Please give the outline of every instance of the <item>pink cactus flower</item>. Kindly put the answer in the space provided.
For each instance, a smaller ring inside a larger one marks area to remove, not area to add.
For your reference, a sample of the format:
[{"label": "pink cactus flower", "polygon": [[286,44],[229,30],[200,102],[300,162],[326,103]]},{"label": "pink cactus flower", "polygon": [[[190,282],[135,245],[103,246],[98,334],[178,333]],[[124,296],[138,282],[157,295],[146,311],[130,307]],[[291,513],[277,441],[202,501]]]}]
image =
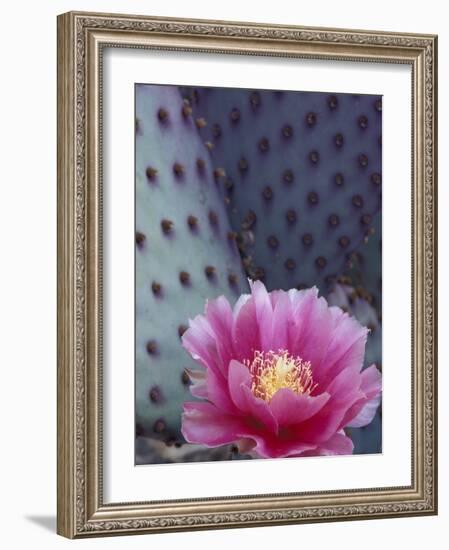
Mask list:
[{"label": "pink cactus flower", "polygon": [[381,376],[375,365],[362,370],[368,329],[337,307],[330,307],[315,289],[268,292],[262,282],[253,282],[250,294],[241,296],[233,308],[223,296],[207,302],[204,315],[199,315],[190,321],[190,326],[183,336],[183,346],[203,368],[190,371],[192,395],[203,400],[185,403],[182,421],[182,433],[188,442],[213,447],[234,442],[242,452],[248,452],[258,458],[265,458],[352,454],[354,445],[344,430],[348,427],[363,427],[371,422],[380,403]]}]

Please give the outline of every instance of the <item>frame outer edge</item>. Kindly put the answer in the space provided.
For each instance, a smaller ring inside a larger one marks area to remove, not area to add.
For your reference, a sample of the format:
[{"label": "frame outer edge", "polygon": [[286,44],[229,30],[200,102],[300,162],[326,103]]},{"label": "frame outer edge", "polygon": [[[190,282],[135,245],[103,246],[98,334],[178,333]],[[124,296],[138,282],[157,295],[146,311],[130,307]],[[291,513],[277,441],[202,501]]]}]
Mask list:
[{"label": "frame outer edge", "polygon": [[73,338],[75,281],[74,280],[74,265],[75,175],[73,165],[75,142],[73,138],[74,130],[75,96],[73,86],[74,76],[73,19],[71,14],[64,14],[57,17],[57,157],[57,341],[57,432],[58,436],[57,449],[57,533],[65,537],[71,538],[75,537],[75,466],[76,431],[73,417],[75,382],[75,370],[74,347],[76,343]]},{"label": "frame outer edge", "polygon": [[433,173],[433,186],[432,190],[433,204],[433,230],[432,234],[433,256],[432,277],[433,275],[433,293],[431,298],[433,307],[432,327],[433,331],[433,416],[434,423],[433,428],[433,445],[434,449],[433,464],[433,505],[434,515],[438,515],[439,511],[439,497],[438,464],[439,460],[438,451],[438,361],[438,34],[432,37],[433,46],[432,55],[433,64],[432,113],[433,131],[432,135],[433,155],[432,161]]},{"label": "frame outer edge", "polygon": [[[437,303],[436,240],[437,202],[437,37],[433,35],[417,35],[337,29],[324,29],[231,22],[221,22],[82,12],[69,12],[58,17],[58,454],[57,533],[69,538],[154,532],[230,528],[252,526],[437,514],[437,404],[436,397]],[[99,384],[92,358],[96,347],[91,345],[95,335],[95,304],[91,304],[96,295],[88,289],[92,281],[92,252],[89,241],[95,237],[95,205],[89,204],[94,189],[88,183],[94,175],[90,171],[89,143],[97,135],[85,125],[91,122],[92,105],[86,100],[87,86],[92,78],[86,57],[87,30],[102,30],[121,33],[126,29],[133,33],[148,32],[194,39],[204,36],[236,37],[255,42],[262,40],[300,41],[303,45],[318,42],[335,48],[341,43],[373,46],[373,54],[387,47],[395,52],[394,58],[404,57],[410,51],[421,64],[421,82],[417,89],[423,120],[419,135],[422,142],[417,170],[421,175],[421,192],[424,199],[420,209],[423,224],[422,247],[418,256],[424,264],[423,281],[418,283],[424,292],[423,344],[420,353],[428,369],[420,405],[428,414],[421,416],[424,448],[419,454],[420,494],[407,501],[394,500],[370,504],[356,503],[351,506],[339,504],[304,509],[262,508],[255,511],[234,510],[221,512],[176,514],[173,510],[161,516],[151,517],[145,513],[129,516],[126,510],[102,509],[98,499],[98,478],[90,470],[98,457],[88,449],[98,434],[92,407],[96,410],[98,395],[92,396],[92,384]],[[95,517],[97,512],[105,512],[105,517]]]}]

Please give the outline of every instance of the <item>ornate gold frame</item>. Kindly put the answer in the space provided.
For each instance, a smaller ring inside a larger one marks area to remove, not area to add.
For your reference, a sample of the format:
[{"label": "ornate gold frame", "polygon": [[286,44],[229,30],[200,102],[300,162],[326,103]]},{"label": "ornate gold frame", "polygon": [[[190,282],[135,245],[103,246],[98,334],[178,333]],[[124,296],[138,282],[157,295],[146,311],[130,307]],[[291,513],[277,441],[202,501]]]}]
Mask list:
[{"label": "ornate gold frame", "polygon": [[[436,181],[437,37],[432,35],[406,34],[240,23],[70,12],[58,18],[58,533],[71,538],[99,535],[270,525],[293,523],[437,514],[436,357],[437,276]],[[297,57],[409,64],[412,69],[413,178],[412,229],[413,328],[412,449],[412,485],[404,487],[282,495],[217,498],[199,500],[144,503],[104,504],[102,497],[101,385],[102,373],[102,285],[101,118],[101,48],[108,46]]]}]

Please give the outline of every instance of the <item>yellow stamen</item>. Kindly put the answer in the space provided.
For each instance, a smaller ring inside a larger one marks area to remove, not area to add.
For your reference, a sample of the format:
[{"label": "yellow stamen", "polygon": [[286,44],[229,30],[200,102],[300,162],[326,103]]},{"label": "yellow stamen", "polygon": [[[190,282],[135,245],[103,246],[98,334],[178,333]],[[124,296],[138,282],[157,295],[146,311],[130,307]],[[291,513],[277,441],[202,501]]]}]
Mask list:
[{"label": "yellow stamen", "polygon": [[309,395],[318,385],[313,382],[311,364],[309,361],[304,361],[299,357],[295,357],[285,350],[272,351],[264,352],[255,350],[253,360],[244,360],[244,363],[249,369],[253,379],[251,389],[255,396],[264,400],[270,402],[277,391],[284,388],[288,388],[298,394],[305,394]]}]

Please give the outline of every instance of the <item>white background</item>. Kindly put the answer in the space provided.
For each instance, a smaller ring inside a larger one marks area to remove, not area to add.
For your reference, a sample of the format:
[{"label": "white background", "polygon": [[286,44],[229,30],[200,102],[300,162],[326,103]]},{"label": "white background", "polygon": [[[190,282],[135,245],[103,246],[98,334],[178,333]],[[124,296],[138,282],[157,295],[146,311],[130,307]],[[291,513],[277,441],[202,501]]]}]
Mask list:
[{"label": "white background", "polygon": [[[243,2],[178,1],[152,2],[101,0],[47,2],[28,3],[18,1],[2,6],[2,85],[0,89],[1,171],[0,227],[2,259],[0,294],[2,380],[0,406],[2,432],[1,451],[1,490],[2,546],[6,548],[61,548],[72,544],[82,547],[115,547],[140,548],[161,544],[172,546],[182,544],[184,548],[239,548],[249,544],[268,549],[281,541],[285,544],[367,550],[392,545],[398,540],[404,548],[444,548],[449,531],[449,444],[443,428],[440,438],[440,517],[281,527],[91,540],[72,543],[55,536],[56,404],[56,315],[56,231],[55,223],[56,201],[56,70],[56,14],[74,9],[281,23],[439,33],[440,69],[440,194],[440,209],[444,215],[448,199],[447,185],[449,170],[443,153],[449,149],[448,117],[449,73],[448,67],[449,35],[443,3],[437,1],[397,3],[381,0],[363,5],[358,1],[309,3],[280,0],[273,4],[250,0]],[[441,245],[440,266],[440,371],[439,382],[442,394],[439,424],[444,428],[449,412],[449,402],[442,391],[449,385],[447,332],[449,325],[443,311],[448,299],[449,259]],[[449,230],[448,216],[441,215],[440,243]]]},{"label": "white background", "polygon": [[[411,69],[403,65],[343,63],[258,57],[245,60],[242,56],[198,55],[112,48],[104,54],[104,125],[105,281],[104,400],[104,498],[106,503],[253,494],[261,493],[280,493],[409,485],[411,481],[410,454],[410,404],[411,324],[408,312],[411,307],[411,237],[410,233],[411,169],[410,140]],[[134,288],[133,250],[129,246],[134,234],[134,189],[121,183],[133,180],[135,169],[134,150],[134,83],[156,78],[158,82],[206,85],[236,86],[235,73],[240,87],[265,88],[281,84],[284,89],[383,94],[382,110],[383,114],[382,140],[383,146],[383,233],[389,237],[383,240],[383,343],[382,363],[383,367],[382,454],[289,459],[280,464],[278,460],[242,461],[141,466],[134,468],[134,298],[132,292],[124,293],[123,288]]]}]

